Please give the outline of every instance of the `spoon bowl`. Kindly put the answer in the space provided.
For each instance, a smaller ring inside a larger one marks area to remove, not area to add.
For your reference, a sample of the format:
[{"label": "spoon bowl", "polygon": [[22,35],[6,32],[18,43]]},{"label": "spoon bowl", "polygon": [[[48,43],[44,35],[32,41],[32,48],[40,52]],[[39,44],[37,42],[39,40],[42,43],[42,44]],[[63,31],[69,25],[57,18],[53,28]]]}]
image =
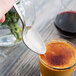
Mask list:
[{"label": "spoon bowl", "polygon": [[39,54],[43,54],[47,51],[46,50],[44,42],[38,32],[31,26],[26,25],[26,23],[25,18],[24,18],[19,10],[19,9],[16,4],[14,4],[14,8],[15,8],[19,16],[23,26],[22,34],[22,38],[25,45],[26,44],[30,50],[31,49],[34,53],[35,52]]}]

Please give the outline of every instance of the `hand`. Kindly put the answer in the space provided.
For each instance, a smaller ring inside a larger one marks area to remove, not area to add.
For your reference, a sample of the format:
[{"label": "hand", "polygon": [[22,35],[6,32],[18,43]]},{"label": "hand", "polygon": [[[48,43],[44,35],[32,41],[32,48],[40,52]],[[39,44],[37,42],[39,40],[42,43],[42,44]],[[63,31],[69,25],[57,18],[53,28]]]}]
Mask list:
[{"label": "hand", "polygon": [[15,3],[16,0],[0,0],[0,22],[4,22],[5,18],[5,16],[4,15],[12,8],[14,3]]},{"label": "hand", "polygon": [[5,20],[5,16],[3,16],[0,20],[0,21],[2,24]]}]

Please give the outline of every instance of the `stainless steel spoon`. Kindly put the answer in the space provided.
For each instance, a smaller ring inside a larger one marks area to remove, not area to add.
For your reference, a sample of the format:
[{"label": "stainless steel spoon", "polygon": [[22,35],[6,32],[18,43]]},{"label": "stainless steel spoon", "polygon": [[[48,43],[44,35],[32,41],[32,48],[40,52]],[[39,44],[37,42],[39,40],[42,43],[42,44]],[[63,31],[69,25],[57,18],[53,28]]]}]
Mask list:
[{"label": "stainless steel spoon", "polygon": [[27,46],[29,48],[33,51],[39,54],[43,54],[47,51],[46,50],[44,42],[39,34],[35,29],[30,26],[26,26],[25,19],[23,19],[23,17],[20,11],[19,10],[19,9],[16,4],[14,4],[14,8],[15,8],[21,20],[23,26],[22,37],[24,42]]}]

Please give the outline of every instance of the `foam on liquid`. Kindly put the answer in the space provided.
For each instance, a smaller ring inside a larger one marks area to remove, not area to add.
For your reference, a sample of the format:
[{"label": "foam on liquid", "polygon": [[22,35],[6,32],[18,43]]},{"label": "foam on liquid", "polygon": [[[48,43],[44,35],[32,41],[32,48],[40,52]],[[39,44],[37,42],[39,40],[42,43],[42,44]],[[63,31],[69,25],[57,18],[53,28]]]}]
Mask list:
[{"label": "foam on liquid", "polygon": [[52,67],[59,68],[66,68],[71,66],[76,63],[76,49],[72,47],[72,46],[65,42],[51,42],[47,44],[46,45],[46,53],[44,55],[40,55],[41,59],[47,64]]}]

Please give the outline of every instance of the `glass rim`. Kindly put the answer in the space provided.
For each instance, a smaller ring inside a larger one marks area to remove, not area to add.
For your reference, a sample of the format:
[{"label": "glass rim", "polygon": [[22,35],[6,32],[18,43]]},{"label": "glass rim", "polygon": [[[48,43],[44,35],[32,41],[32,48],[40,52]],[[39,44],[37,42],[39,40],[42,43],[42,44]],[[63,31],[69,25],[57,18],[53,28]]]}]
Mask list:
[{"label": "glass rim", "polygon": [[[46,65],[46,61],[45,63],[41,58],[39,54],[39,58],[43,64],[47,66],[49,68],[51,68],[57,70],[66,70],[71,68],[75,66],[76,64],[76,62],[71,66],[64,68],[56,68],[51,66],[47,64]],[[65,42],[70,45],[74,48],[76,48],[74,44],[73,43],[69,41],[64,39],[59,38],[57,39],[53,39],[49,41],[55,40],[55,41],[59,40],[63,40],[63,42]],[[50,40],[45,40],[48,41]]]},{"label": "glass rim", "polygon": [[71,1],[72,0],[68,0],[68,1],[65,6],[65,4],[64,4],[62,0],[61,1],[61,3],[63,7],[63,9],[68,7],[66,6],[69,5]]},{"label": "glass rim", "polygon": [[63,1],[61,1],[61,3],[63,7],[63,9],[62,10],[66,8],[65,12],[66,11],[68,10],[69,11],[75,11],[73,8],[67,7],[67,5],[70,6],[68,5],[72,6],[70,4],[75,0],[68,0],[68,3],[65,5]]}]

